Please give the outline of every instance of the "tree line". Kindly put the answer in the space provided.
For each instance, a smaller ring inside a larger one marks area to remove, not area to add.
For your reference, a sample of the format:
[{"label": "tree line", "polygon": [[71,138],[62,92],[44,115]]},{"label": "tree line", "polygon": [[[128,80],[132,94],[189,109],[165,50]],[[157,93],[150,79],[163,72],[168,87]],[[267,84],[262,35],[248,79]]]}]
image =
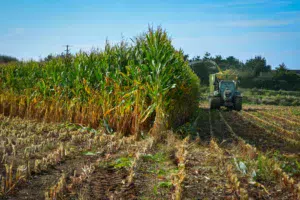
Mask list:
[{"label": "tree line", "polygon": [[199,77],[202,85],[209,85],[209,74],[220,72],[216,65],[222,70],[231,70],[236,72],[239,76],[240,82],[240,86],[246,88],[256,88],[274,90],[289,90],[291,91],[296,90],[300,91],[300,75],[288,69],[284,63],[281,64],[273,70],[271,66],[267,64],[266,58],[260,56],[256,56],[243,62],[233,56],[225,57],[220,56],[222,55],[211,56],[211,54],[207,52],[203,57],[200,56],[196,56],[190,59],[188,55],[185,55],[185,59],[190,62],[190,65],[193,70]]},{"label": "tree line", "polygon": [[3,63],[16,62],[19,60],[16,58],[11,56],[3,55],[0,54],[0,64]]}]

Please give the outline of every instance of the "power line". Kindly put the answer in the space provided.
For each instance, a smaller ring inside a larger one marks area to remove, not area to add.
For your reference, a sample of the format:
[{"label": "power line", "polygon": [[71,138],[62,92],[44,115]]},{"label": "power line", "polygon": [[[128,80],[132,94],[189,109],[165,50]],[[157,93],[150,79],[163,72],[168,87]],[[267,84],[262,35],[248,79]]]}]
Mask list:
[{"label": "power line", "polygon": [[65,45],[66,48],[65,53],[66,51],[66,56],[69,56],[70,54],[70,47],[72,46],[68,45]]},{"label": "power line", "polygon": [[66,51],[65,57],[64,55],[65,64],[68,66],[70,66],[71,62],[71,60],[70,47],[72,46],[68,45],[64,45],[66,48],[65,53]]}]

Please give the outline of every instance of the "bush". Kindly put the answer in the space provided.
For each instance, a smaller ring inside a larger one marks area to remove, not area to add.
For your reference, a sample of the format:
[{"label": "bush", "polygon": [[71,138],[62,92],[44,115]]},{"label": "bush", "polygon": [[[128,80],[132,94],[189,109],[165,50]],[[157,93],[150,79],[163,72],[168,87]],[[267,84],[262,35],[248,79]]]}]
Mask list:
[{"label": "bush", "polygon": [[295,106],[300,106],[300,101],[299,97],[300,93],[295,91],[285,91],[281,90],[277,91],[271,90],[267,90],[252,88],[254,89],[241,89],[243,96],[243,101],[246,103],[260,104],[271,105]]}]

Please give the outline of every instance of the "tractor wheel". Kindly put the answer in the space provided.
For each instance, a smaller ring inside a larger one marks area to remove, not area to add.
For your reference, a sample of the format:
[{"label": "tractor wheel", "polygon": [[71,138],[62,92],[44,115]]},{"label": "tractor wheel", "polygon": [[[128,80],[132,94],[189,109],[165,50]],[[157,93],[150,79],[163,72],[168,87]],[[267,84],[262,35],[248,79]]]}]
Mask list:
[{"label": "tractor wheel", "polygon": [[216,109],[220,109],[221,103],[220,97],[215,97],[214,100]]},{"label": "tractor wheel", "polygon": [[210,108],[211,110],[214,109],[220,109],[220,97],[213,97],[209,99]]},{"label": "tractor wheel", "polygon": [[209,102],[210,110],[215,109],[214,106],[213,102],[213,98],[209,98]]},{"label": "tractor wheel", "polygon": [[237,111],[241,111],[242,109],[242,98],[240,97],[236,97],[234,103],[234,109]]}]

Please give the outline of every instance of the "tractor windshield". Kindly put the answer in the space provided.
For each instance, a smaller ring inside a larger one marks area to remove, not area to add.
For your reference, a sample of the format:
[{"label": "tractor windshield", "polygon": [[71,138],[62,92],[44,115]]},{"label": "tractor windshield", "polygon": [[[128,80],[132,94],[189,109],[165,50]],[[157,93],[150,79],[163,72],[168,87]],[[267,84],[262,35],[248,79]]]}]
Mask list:
[{"label": "tractor windshield", "polygon": [[226,90],[230,90],[232,92],[236,91],[235,90],[235,83],[232,81],[221,81],[220,84],[220,92],[222,93]]}]

